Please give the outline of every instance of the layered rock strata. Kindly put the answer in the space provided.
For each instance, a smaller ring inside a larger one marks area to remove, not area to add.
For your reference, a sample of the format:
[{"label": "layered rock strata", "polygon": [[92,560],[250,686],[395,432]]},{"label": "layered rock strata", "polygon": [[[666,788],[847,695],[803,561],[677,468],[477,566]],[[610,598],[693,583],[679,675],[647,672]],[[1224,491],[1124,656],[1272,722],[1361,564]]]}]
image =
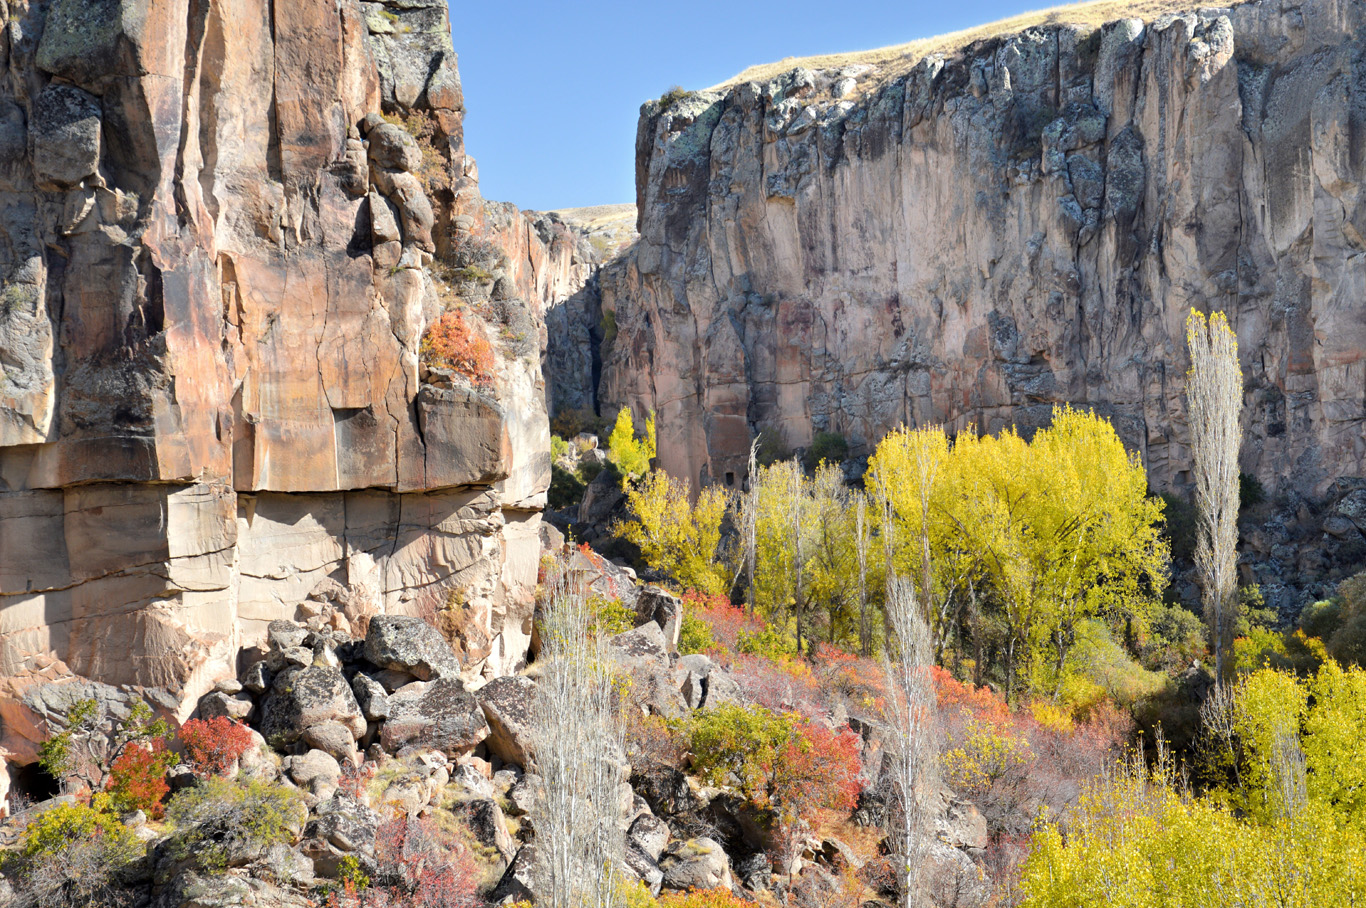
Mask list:
[{"label": "layered rock strata", "polygon": [[[440,614],[469,677],[502,674],[526,657],[539,551],[539,516],[550,471],[541,371],[542,313],[572,272],[572,249],[549,242],[513,208],[485,205],[462,141],[463,100],[444,0],[269,2],[258,0],[0,0],[0,517],[0,717],[8,757],[25,763],[42,728],[21,701],[34,682],[79,677],[158,691],[152,699],[184,713],[218,677],[233,675],[237,651],[260,642],[268,623],[326,601],[349,625],[381,613]],[[492,375],[481,382],[423,364],[419,349],[427,325],[454,305],[494,344]],[[483,298],[432,276],[466,248],[492,249],[493,267],[478,274],[501,289]],[[515,343],[502,335],[508,322],[527,328]]]},{"label": "layered rock strata", "polygon": [[[643,107],[637,140],[639,243],[601,276],[603,309],[614,314],[619,334],[605,354],[599,393],[605,408],[625,404],[656,411],[663,466],[697,485],[743,477],[751,438],[772,429],[790,449],[806,448],[820,431],[838,432],[862,455],[897,424],[946,423],[951,431],[1038,427],[1064,401],[1099,409],[1142,457],[1156,489],[1182,488],[1191,462],[1185,410],[1185,321],[1191,309],[1227,311],[1237,331],[1246,382],[1243,468],[1287,501],[1272,542],[1286,543],[1297,508],[1318,511],[1341,477],[1366,474],[1366,198],[1361,191],[1366,8],[1346,0],[1262,1],[1093,29],[1050,25],[884,69],[856,65],[829,71],[794,70],[770,82],[740,84]],[[1343,558],[1366,556],[1356,526]],[[1293,571],[1303,551],[1288,547],[1283,568]]]}]

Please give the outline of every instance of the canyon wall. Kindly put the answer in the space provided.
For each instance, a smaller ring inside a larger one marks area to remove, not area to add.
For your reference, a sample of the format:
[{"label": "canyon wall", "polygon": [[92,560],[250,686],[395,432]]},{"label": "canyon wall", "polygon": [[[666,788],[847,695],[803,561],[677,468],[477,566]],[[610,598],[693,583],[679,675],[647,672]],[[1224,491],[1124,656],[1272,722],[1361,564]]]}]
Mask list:
[{"label": "canyon wall", "polygon": [[[235,676],[237,652],[260,642],[269,620],[298,617],[305,599],[352,626],[382,612],[440,612],[471,681],[510,671],[526,658],[539,556],[539,520],[551,468],[541,366],[544,310],[588,279],[573,242],[507,206],[484,203],[462,137],[463,101],[445,0],[0,0],[0,533],[0,745],[10,761],[30,762],[40,729],[23,699],[36,683],[76,676],[140,690],[181,717],[216,679]],[[492,375],[480,382],[424,363],[420,348],[426,326],[453,306],[493,342]],[[442,279],[470,248],[489,262],[466,286]]]},{"label": "canyon wall", "polygon": [[[603,310],[614,314],[619,334],[604,354],[599,392],[605,411],[624,404],[657,411],[661,463],[696,485],[742,479],[751,437],[771,429],[787,448],[805,448],[819,431],[840,433],[861,456],[894,426],[944,422],[952,431],[1045,425],[1056,403],[1084,404],[1110,417],[1160,490],[1184,487],[1190,460],[1185,410],[1185,321],[1191,309],[1227,311],[1238,334],[1246,382],[1244,465],[1281,505],[1258,534],[1268,564],[1244,575],[1273,588],[1290,576],[1365,562],[1366,474],[1366,156],[1366,7],[1350,0],[1260,0],[1235,7],[1089,28],[1049,25],[896,66],[805,70],[644,106],[636,145],[640,241],[601,276]],[[1282,544],[1319,527],[1313,547]]]}]

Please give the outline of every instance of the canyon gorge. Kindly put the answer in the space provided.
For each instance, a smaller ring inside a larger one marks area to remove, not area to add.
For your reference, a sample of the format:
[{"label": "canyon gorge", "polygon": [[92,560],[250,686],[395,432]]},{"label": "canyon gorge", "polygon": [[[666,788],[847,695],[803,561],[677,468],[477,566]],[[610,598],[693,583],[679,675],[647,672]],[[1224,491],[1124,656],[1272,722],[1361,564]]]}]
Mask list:
[{"label": "canyon gorge", "polygon": [[[1268,0],[1092,27],[1049,24],[901,63],[807,68],[645,103],[636,144],[636,235],[601,245],[581,222],[484,200],[462,136],[463,99],[446,0],[356,0],[288,4],[249,0],[0,0],[0,594],[0,755],[17,766],[34,762],[54,684],[78,679],[138,692],[180,719],[264,641],[271,621],[325,613],[336,627],[359,631],[378,614],[439,619],[471,688],[526,666],[551,461],[549,416],[568,411],[657,413],[660,465],[693,485],[743,486],[751,441],[762,431],[787,450],[807,449],[822,432],[846,438],[854,465],[898,424],[945,423],[953,432],[1045,426],[1056,403],[1096,408],[1142,459],[1155,491],[1188,487],[1184,327],[1190,309],[1227,311],[1239,336],[1245,380],[1243,468],[1270,498],[1247,535],[1243,574],[1287,615],[1366,558],[1366,158],[1366,10],[1351,0]],[[422,362],[426,329],[458,309],[495,353],[483,381]]]}]

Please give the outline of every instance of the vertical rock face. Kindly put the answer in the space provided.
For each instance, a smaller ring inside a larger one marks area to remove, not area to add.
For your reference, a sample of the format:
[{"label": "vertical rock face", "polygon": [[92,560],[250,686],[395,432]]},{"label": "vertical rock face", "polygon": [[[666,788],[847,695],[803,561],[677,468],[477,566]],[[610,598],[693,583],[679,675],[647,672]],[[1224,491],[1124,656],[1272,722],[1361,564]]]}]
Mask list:
[{"label": "vertical rock face", "polygon": [[[81,675],[106,683],[165,689],[173,702],[191,703],[274,618],[291,617],[305,596],[339,594],[350,618],[442,608],[459,587],[467,673],[499,674],[523,659],[529,638],[540,510],[549,476],[548,436],[539,362],[541,314],[569,270],[567,251],[547,243],[515,209],[485,207],[461,137],[463,102],[444,0],[277,2],[254,0],[7,0],[0,44],[0,642],[4,746],[22,758],[20,692],[36,680]],[[478,385],[419,363],[425,326],[457,301],[429,265],[476,241],[503,245],[512,273],[498,303],[509,320],[531,326],[528,344],[510,345],[473,313],[470,320],[495,340],[493,376]]]},{"label": "vertical rock face", "polygon": [[656,409],[664,466],[697,484],[743,474],[751,436],[773,428],[792,449],[807,446],[817,431],[841,432],[861,454],[896,424],[947,423],[951,430],[1039,426],[1059,401],[1090,405],[1111,418],[1159,488],[1181,487],[1190,461],[1184,401],[1184,324],[1189,310],[1227,310],[1238,333],[1246,382],[1244,468],[1275,492],[1311,498],[1331,493],[1338,478],[1366,473],[1366,169],[1358,139],[1366,124],[1366,7],[1346,0],[1258,1],[1223,10],[1111,23],[1096,31],[1060,26],[1033,29],[883,72],[864,65],[823,72],[796,70],[768,83],[748,83],[643,108],[637,145],[640,240],[632,254],[602,273],[603,309],[613,311],[620,334],[605,356],[600,392],[605,404]]}]

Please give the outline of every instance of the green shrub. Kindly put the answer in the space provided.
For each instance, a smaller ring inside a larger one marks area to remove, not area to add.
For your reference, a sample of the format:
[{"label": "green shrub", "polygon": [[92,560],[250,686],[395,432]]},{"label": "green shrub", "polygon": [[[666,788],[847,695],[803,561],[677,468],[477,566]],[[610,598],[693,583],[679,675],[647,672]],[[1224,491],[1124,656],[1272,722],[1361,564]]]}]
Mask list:
[{"label": "green shrub", "polygon": [[132,892],[126,887],[145,849],[137,838],[108,808],[108,799],[97,794],[94,806],[83,804],[63,804],[45,811],[31,822],[21,835],[18,850],[2,869],[18,897],[15,904],[37,908],[115,908],[132,902]]},{"label": "green shrub", "polygon": [[108,845],[118,850],[136,849],[137,841],[131,830],[124,826],[116,815],[107,810],[100,809],[100,805],[107,802],[97,801],[97,807],[86,804],[62,804],[44,811],[24,829],[20,841],[20,850],[23,856],[29,858],[60,854],[73,844],[98,838],[104,839]]},{"label": "green shrub", "polygon": [[796,641],[782,629],[775,625],[766,625],[763,630],[754,633],[741,631],[738,636],[737,650],[742,654],[758,656],[773,661],[780,661],[783,657],[793,655]]},{"label": "green shrub", "polygon": [[1246,473],[1239,473],[1240,510],[1245,510],[1254,507],[1266,500],[1264,485],[1255,477]]},{"label": "green shrub", "polygon": [[841,434],[823,431],[816,434],[803,459],[803,464],[808,472],[814,471],[821,463],[840,464],[848,457],[848,445],[846,440]]},{"label": "green shrub", "polygon": [[552,434],[551,441],[551,452],[553,460],[560,460],[568,455],[569,445],[567,441],[559,436]]},{"label": "green shrub", "polygon": [[548,503],[552,509],[559,510],[572,507],[580,502],[586,489],[586,485],[580,478],[578,474],[563,467],[556,463],[552,463],[552,476],[547,495]]},{"label": "green shrub", "polygon": [[632,630],[635,625],[635,614],[618,599],[608,599],[593,595],[589,600],[590,620],[590,631],[596,636],[612,636]]},{"label": "green shrub", "polygon": [[1164,533],[1168,541],[1173,560],[1189,561],[1193,558],[1197,537],[1197,511],[1194,505],[1183,497],[1172,493],[1163,493],[1165,526]]},{"label": "green shrub", "polygon": [[660,113],[665,113],[670,109],[679,101],[690,96],[691,93],[687,91],[678,85],[674,85],[659,97],[658,102]]},{"label": "green shrub", "polygon": [[715,644],[711,624],[685,610],[681,623],[678,646],[679,653],[685,655],[707,653]]},{"label": "green shrub", "polygon": [[198,866],[212,870],[221,869],[244,858],[253,859],[274,843],[290,843],[307,815],[300,793],[278,784],[238,776],[232,780],[214,777],[181,792],[171,801],[166,813],[174,831],[169,842],[172,854],[181,860],[194,859]]}]

